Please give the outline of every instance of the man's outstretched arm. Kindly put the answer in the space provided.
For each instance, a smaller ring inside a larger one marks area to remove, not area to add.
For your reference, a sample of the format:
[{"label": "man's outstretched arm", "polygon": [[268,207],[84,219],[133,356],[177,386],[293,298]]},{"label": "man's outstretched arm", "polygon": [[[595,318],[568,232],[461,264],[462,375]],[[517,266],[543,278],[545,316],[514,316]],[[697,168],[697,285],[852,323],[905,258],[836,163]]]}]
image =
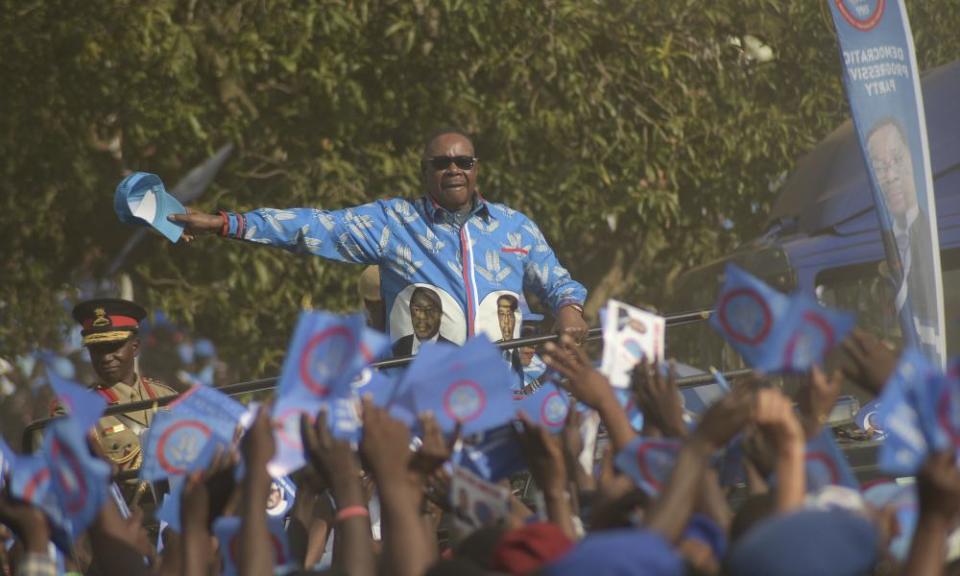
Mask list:
[{"label": "man's outstretched arm", "polygon": [[263,208],[243,213],[225,212],[210,214],[190,211],[186,214],[170,215],[169,220],[184,225],[184,239],[190,240],[199,235],[210,234],[280,247],[296,253],[307,253],[338,261],[372,264],[379,262],[385,251],[390,236],[385,205],[380,201],[355,207],[332,211],[308,208],[295,208],[285,209]]}]

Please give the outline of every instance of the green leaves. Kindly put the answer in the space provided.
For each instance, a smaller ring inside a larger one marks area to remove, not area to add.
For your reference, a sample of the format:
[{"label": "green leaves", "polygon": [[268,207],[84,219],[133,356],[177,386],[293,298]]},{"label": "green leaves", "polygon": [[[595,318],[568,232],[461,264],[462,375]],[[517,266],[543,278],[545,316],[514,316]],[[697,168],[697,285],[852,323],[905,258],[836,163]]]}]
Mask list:
[{"label": "green leaves", "polygon": [[[536,220],[564,262],[588,287],[605,286],[598,299],[615,294],[635,301],[660,302],[677,270],[705,262],[762,231],[771,182],[847,116],[834,38],[817,2],[775,2],[771,0],[659,1],[506,0],[482,3],[451,0],[382,1],[175,2],[73,3],[57,0],[32,4],[0,0],[0,30],[6,39],[0,93],[6,113],[0,116],[0,253],[0,344],[6,354],[55,341],[66,314],[56,304],[60,293],[103,271],[133,231],[119,224],[112,211],[112,193],[125,168],[157,172],[170,185],[224,142],[234,141],[239,149],[198,205],[199,209],[304,206],[339,208],[387,196],[420,194],[417,162],[425,135],[437,126],[455,124],[475,134],[481,165],[480,185],[486,197],[524,211]],[[342,310],[358,307],[354,284],[359,268],[239,243],[209,239],[171,247],[152,235],[127,260],[139,300],[213,338],[242,378],[276,370],[300,304],[308,297],[314,306]],[[951,2],[912,3],[911,18],[922,69],[956,57],[960,39],[951,28],[960,12]],[[776,59],[761,64],[736,45],[749,34],[770,47]]]}]

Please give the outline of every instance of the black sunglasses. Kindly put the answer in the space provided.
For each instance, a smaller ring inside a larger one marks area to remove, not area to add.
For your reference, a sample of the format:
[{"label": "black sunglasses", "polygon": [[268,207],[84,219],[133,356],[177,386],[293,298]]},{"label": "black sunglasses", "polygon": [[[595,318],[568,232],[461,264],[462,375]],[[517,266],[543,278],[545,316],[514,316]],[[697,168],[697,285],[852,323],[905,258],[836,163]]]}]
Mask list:
[{"label": "black sunglasses", "polygon": [[444,170],[453,162],[460,170],[470,170],[474,168],[477,161],[477,157],[467,156],[435,156],[423,161],[429,164],[433,169],[439,171]]}]

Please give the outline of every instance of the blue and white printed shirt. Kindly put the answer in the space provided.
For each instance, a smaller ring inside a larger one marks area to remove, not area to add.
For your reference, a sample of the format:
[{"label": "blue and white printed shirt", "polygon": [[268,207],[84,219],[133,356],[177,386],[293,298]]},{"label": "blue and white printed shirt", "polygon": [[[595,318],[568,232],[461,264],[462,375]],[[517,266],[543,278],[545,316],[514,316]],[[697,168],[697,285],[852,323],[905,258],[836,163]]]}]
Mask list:
[{"label": "blue and white printed shirt", "polygon": [[[392,198],[340,210],[262,208],[242,214],[229,214],[228,235],[252,242],[278,246],[297,253],[308,253],[337,261],[380,265],[381,291],[388,315],[388,332],[395,345],[403,338],[414,339],[410,305],[411,294],[419,287],[433,292],[431,301],[442,304],[439,330],[431,335],[460,345],[470,336],[484,332],[493,341],[518,338],[523,318],[519,303],[525,289],[533,292],[555,312],[565,305],[584,303],[587,291],[561,265],[536,224],[525,215],[504,205],[478,198],[472,211],[460,225],[457,215],[447,211],[425,196],[418,199]],[[515,321],[508,321],[511,311]]]}]

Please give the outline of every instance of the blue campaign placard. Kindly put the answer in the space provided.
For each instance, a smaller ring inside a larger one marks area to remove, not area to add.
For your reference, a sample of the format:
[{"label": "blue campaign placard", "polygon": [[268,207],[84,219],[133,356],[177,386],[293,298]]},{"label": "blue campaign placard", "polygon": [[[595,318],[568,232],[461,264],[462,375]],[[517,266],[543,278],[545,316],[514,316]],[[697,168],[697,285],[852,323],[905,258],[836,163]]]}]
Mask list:
[{"label": "blue campaign placard", "polygon": [[675,464],[682,442],[677,439],[668,439],[637,437],[615,456],[614,463],[619,470],[629,476],[634,482],[639,487],[651,497],[658,497],[663,486],[667,482]]},{"label": "blue campaign placard", "polygon": [[453,460],[455,464],[469,470],[478,476],[490,482],[495,482],[508,477],[527,468],[527,462],[518,442],[512,423],[485,431],[474,445],[464,443],[460,451],[454,454]]},{"label": "blue campaign placard", "polygon": [[204,422],[212,432],[222,439],[231,441],[246,409],[244,405],[216,389],[204,386],[195,386],[169,405],[168,410],[178,417]]},{"label": "blue campaign placard", "polygon": [[358,314],[345,316],[319,311],[303,311],[300,316],[285,359],[278,386],[278,396],[293,394],[323,398],[330,396],[349,396],[352,391],[350,384],[358,373],[384,351],[388,343],[388,338],[367,328],[363,316]]},{"label": "blue campaign placard", "polygon": [[53,370],[48,368],[47,373],[50,384],[58,400],[62,404],[81,430],[86,431],[96,424],[108,404],[99,394],[91,391],[84,386],[61,377]]},{"label": "blue campaign placard", "polygon": [[567,396],[553,385],[548,385],[538,390],[532,394],[514,402],[517,411],[522,410],[535,423],[553,432],[557,432],[563,427],[569,407]]},{"label": "blue campaign placard", "polygon": [[760,280],[729,263],[725,270],[725,280],[719,294],[714,313],[710,319],[710,325],[722,335],[752,367],[770,362],[766,358],[773,352],[771,343],[775,324],[787,314],[790,302],[788,297],[771,288]]},{"label": "blue campaign placard", "polygon": [[44,451],[50,471],[50,486],[65,517],[69,522],[73,537],[78,537],[95,518],[109,497],[108,492],[110,473],[110,466],[105,462],[91,455],[86,443],[86,435],[71,418],[52,423],[48,429],[44,444]]},{"label": "blue campaign placard", "polygon": [[855,477],[846,459],[836,444],[831,428],[824,428],[819,435],[807,442],[805,452],[806,492],[815,492],[829,485],[838,485],[859,490],[860,486]]},{"label": "blue campaign placard", "polygon": [[[140,472],[140,479],[148,481],[156,481],[185,474],[190,468],[191,464],[199,457],[209,441],[216,436],[206,422],[192,415],[161,411],[155,415],[151,426],[147,432],[143,447],[143,462]],[[220,439],[228,443],[233,439],[228,437]]]},{"label": "blue campaign placard", "polygon": [[513,418],[511,384],[514,376],[502,360],[501,352],[482,334],[471,339],[461,348],[441,357],[433,363],[430,378],[413,385],[414,404],[419,412],[432,411],[445,434],[453,433],[459,421],[462,426],[462,435],[468,436],[509,422]]},{"label": "blue campaign placard", "polygon": [[844,339],[855,325],[855,315],[851,313],[827,309],[808,296],[799,293],[792,296],[789,310],[783,321],[783,333],[778,337],[782,342],[782,358],[779,363],[757,368],[764,371],[807,372],[815,365],[821,365],[826,354]]},{"label": "blue campaign placard", "polygon": [[935,378],[938,372],[920,351],[914,348],[909,348],[903,352],[893,373],[886,384],[880,397],[877,418],[886,435],[879,454],[879,467],[886,473],[897,475],[912,475],[919,469],[929,453],[933,435],[928,422],[935,423],[935,406],[931,400],[930,387],[926,384],[931,378]]}]

